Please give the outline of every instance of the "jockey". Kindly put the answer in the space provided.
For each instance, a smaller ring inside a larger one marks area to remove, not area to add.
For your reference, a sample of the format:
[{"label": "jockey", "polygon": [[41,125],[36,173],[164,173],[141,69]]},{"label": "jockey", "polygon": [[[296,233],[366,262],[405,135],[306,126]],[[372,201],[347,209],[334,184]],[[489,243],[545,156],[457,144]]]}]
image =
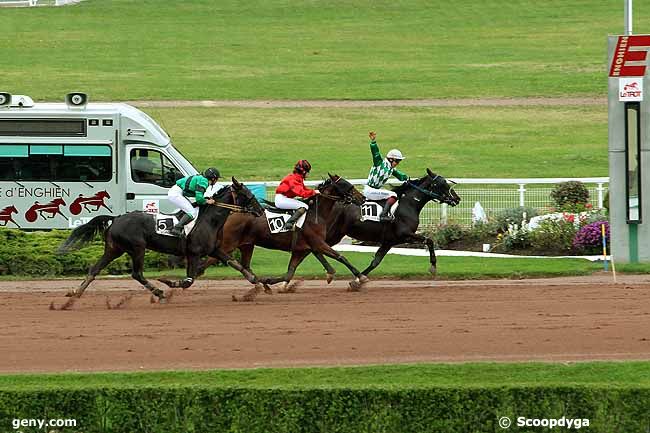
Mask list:
[{"label": "jockey", "polygon": [[275,206],[282,209],[296,209],[296,211],[283,226],[289,230],[293,230],[295,224],[302,215],[309,209],[307,204],[294,198],[295,197],[306,199],[320,193],[318,190],[313,190],[305,187],[304,180],[308,175],[311,169],[311,164],[306,160],[299,160],[295,165],[292,173],[284,177],[276,190],[275,201]]},{"label": "jockey", "polygon": [[373,160],[373,165],[370,170],[367,183],[364,187],[363,194],[369,200],[375,201],[387,199],[386,203],[380,216],[380,221],[392,221],[394,218],[390,213],[391,206],[397,201],[397,195],[391,190],[381,189],[385,184],[391,175],[402,181],[406,181],[410,178],[405,174],[395,168],[404,158],[399,150],[395,149],[390,150],[383,160],[376,141],[376,132],[369,132],[370,141],[370,148]]},{"label": "jockey", "polygon": [[178,180],[174,186],[169,189],[168,194],[168,200],[185,212],[177,224],[171,229],[171,234],[179,236],[182,232],[183,227],[198,216],[198,208],[194,207],[187,197],[195,197],[197,205],[202,205],[207,204],[211,205],[216,202],[210,198],[206,199],[204,195],[209,186],[213,185],[218,181],[220,174],[216,168],[209,168],[202,174],[185,177]]}]

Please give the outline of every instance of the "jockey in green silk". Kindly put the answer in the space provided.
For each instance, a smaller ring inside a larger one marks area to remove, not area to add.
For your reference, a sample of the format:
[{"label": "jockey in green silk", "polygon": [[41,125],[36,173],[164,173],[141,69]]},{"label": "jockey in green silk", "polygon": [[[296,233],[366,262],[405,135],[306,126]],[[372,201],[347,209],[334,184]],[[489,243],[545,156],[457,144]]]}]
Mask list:
[{"label": "jockey in green silk", "polygon": [[405,158],[399,150],[395,149],[390,150],[386,156],[386,158],[382,158],[376,139],[376,133],[372,130],[369,134],[370,140],[370,148],[373,160],[373,165],[370,170],[367,182],[363,191],[364,196],[369,200],[377,201],[387,199],[386,203],[380,216],[380,221],[392,221],[394,218],[390,213],[391,206],[396,202],[397,196],[393,191],[382,188],[391,176],[393,176],[402,181],[407,181],[409,177],[395,167]]}]

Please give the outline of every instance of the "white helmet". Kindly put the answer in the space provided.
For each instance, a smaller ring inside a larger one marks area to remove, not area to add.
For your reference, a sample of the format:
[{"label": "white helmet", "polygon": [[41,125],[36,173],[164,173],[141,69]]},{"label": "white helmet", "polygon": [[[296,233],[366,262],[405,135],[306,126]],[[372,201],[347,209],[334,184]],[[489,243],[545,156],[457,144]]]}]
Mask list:
[{"label": "white helmet", "polygon": [[402,160],[406,158],[402,155],[402,153],[397,149],[393,149],[389,151],[386,157],[388,159]]}]

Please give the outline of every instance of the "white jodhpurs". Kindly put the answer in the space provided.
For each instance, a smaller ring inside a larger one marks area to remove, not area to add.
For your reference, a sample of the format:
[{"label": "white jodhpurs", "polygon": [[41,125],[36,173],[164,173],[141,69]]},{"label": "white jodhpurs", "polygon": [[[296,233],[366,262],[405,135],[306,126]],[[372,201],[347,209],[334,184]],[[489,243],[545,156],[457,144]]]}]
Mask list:
[{"label": "white jodhpurs", "polygon": [[377,201],[387,199],[390,197],[397,197],[396,193],[392,191],[383,189],[376,189],[365,185],[363,191],[363,195],[369,200],[373,201]]},{"label": "white jodhpurs", "polygon": [[183,195],[183,191],[177,184],[168,190],[168,200],[183,211],[194,219],[198,216],[198,208],[194,208],[188,198]]},{"label": "white jodhpurs", "polygon": [[305,203],[295,199],[287,197],[281,194],[276,194],[274,202],[276,207],[283,209],[294,209],[303,208],[308,209],[308,205]]}]

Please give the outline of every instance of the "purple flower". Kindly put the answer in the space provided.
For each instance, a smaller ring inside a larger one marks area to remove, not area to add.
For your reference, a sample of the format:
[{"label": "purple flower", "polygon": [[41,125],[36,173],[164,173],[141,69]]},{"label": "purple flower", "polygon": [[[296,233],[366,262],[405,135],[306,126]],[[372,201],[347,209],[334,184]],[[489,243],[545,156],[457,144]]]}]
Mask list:
[{"label": "purple flower", "polygon": [[610,233],[608,221],[597,221],[583,226],[577,233],[573,241],[573,246],[575,250],[598,251],[602,248],[602,238],[601,225],[605,224],[605,235],[608,246],[610,242]]}]

